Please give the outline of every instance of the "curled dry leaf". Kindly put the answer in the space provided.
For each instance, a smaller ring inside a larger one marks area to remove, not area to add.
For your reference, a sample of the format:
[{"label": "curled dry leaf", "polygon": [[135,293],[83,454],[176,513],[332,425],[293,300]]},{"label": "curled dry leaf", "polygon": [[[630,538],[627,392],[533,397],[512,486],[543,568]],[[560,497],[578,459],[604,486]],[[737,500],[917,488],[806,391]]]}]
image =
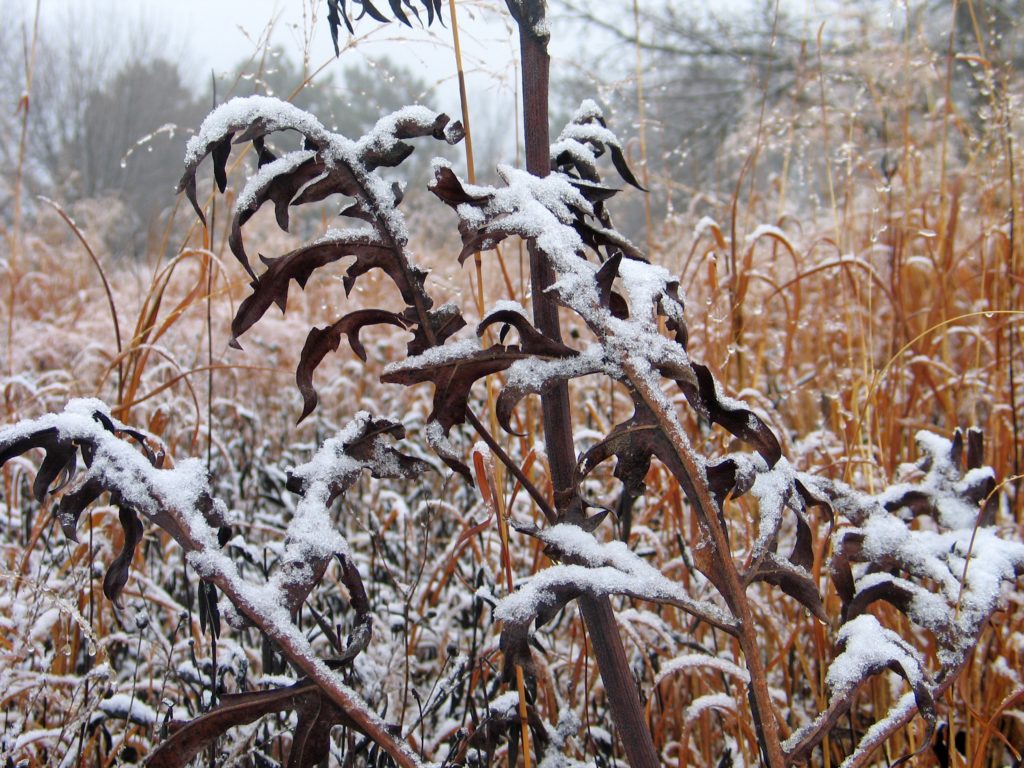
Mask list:
[{"label": "curled dry leaf", "polygon": [[[465,422],[471,386],[479,379],[506,369],[516,361],[528,358],[530,354],[518,349],[495,345],[486,349],[471,348],[464,344],[436,348],[422,355],[409,358],[400,363],[388,366],[381,377],[381,382],[401,384],[407,386],[430,381],[434,386],[432,409],[428,417],[428,424],[436,424],[446,439],[452,427]],[[467,466],[452,454],[442,455],[442,459],[455,471],[472,483],[472,476]]]},{"label": "curled dry leaf", "polygon": [[130,566],[137,546],[144,534],[144,528],[136,513],[131,507],[122,505],[119,509],[119,518],[124,534],[124,541],[120,552],[108,568],[103,581],[103,592],[106,597],[116,604],[120,603],[120,596],[128,581]]},{"label": "curled dry leaf", "polygon": [[[304,402],[302,420],[316,407],[317,399],[312,383],[312,372],[328,353],[337,349],[341,333],[349,336],[354,352],[359,355],[358,328],[375,321],[403,326],[413,332],[410,355],[440,344],[465,323],[454,305],[432,312],[432,300],[424,288],[427,272],[415,264],[407,250],[408,236],[398,206],[402,199],[401,186],[383,181],[375,169],[400,165],[414,149],[406,140],[428,136],[453,144],[463,139],[462,125],[424,107],[407,107],[383,118],[357,142],[327,131],[315,118],[287,103],[259,96],[232,100],[210,114],[188,146],[185,173],[179,185],[203,219],[196,195],[196,172],[205,157],[212,156],[216,186],[223,191],[226,184],[226,163],[233,143],[251,142],[258,153],[258,169],[238,197],[228,244],[251,278],[252,293],[242,301],[232,322],[232,345],[262,317],[273,303],[285,312],[292,280],[303,290],[314,272],[352,256],[342,281],[347,296],[360,277],[375,268],[384,272],[396,286],[406,307],[402,312],[369,309],[347,314],[330,327],[314,329],[308,336],[296,377]],[[350,199],[339,212],[362,225],[328,232],[324,237],[278,257],[259,256],[266,268],[259,276],[252,269],[243,241],[243,227],[266,202],[273,202],[279,228],[289,228],[289,207],[325,200],[336,194]],[[283,131],[296,131],[303,139],[303,148],[277,157],[266,148],[266,136]],[[331,4],[330,15],[335,30],[341,18],[348,20],[344,2]],[[406,9],[417,10],[407,2],[393,2],[393,11],[402,20]],[[362,13],[378,14],[371,2],[360,3]],[[434,6],[425,2],[430,18],[434,18]]]},{"label": "curled dry leaf", "polygon": [[743,404],[725,397],[719,385],[707,367],[693,362],[692,369],[696,379],[696,387],[689,381],[679,380],[678,382],[692,407],[709,420],[723,427],[737,438],[753,446],[771,468],[782,456],[781,446],[771,429],[755,414]]},{"label": "curled dry leaf", "polygon": [[240,304],[232,323],[232,333],[234,342],[258,321],[272,305],[276,304],[282,311],[286,310],[289,283],[292,279],[303,289],[315,270],[349,256],[355,256],[357,260],[350,268],[345,278],[346,291],[350,291],[356,277],[377,266],[391,266],[390,250],[370,233],[359,233],[354,236],[302,247],[276,258],[260,257],[268,269],[252,283],[253,292]]},{"label": "curled dry leaf", "polygon": [[428,463],[402,453],[390,445],[388,441],[405,439],[404,425],[387,419],[377,418],[366,412],[360,412],[340,435],[325,442],[311,462],[294,468],[288,473],[287,488],[294,493],[306,495],[315,483],[324,483],[329,491],[325,503],[329,505],[349,488],[364,470],[377,478],[412,478],[431,468]]},{"label": "curled dry leaf", "polygon": [[[328,21],[336,55],[340,55],[339,39],[340,25],[344,24],[350,35],[354,33],[353,21],[362,18],[365,14],[382,24],[392,21],[375,6],[373,0],[351,0],[353,9],[359,8],[354,18],[350,18],[348,8],[348,0],[328,0]],[[395,19],[407,26],[413,26],[409,14],[422,24],[429,27],[436,17],[441,22],[441,8],[442,0],[420,0],[419,4],[412,0],[387,0]],[[424,16],[419,12],[422,6]]]},{"label": "curled dry leaf", "polygon": [[[124,535],[122,548],[106,571],[103,582],[104,595],[117,603],[128,579],[134,553],[143,535],[143,528],[136,511],[124,498],[119,489],[106,482],[102,473],[88,473],[75,488],[64,493],[54,510],[54,514],[61,526],[63,533],[72,541],[78,541],[77,528],[81,514],[105,492],[111,491],[111,501],[119,510],[119,519]],[[58,493],[73,480],[78,468],[78,454],[81,450],[84,465],[91,469],[96,453],[96,446],[86,439],[75,439],[56,426],[44,426],[39,428],[15,429],[0,434],[0,467],[14,457],[35,449],[43,449],[45,454],[33,484],[33,494],[40,503],[49,492]],[[116,422],[103,410],[93,409],[89,417],[103,430],[113,436],[127,436],[143,448],[148,461],[155,467],[162,463],[163,453],[151,448],[146,435]],[[54,486],[61,474],[64,478]]]},{"label": "curled dry leaf", "polygon": [[218,706],[209,712],[186,723],[171,723],[172,733],[148,758],[146,764],[154,768],[183,768],[207,746],[223,735],[228,729],[253,722],[269,714],[284,712],[295,712],[297,719],[287,764],[288,768],[312,768],[328,758],[330,730],[337,724],[358,730],[358,726],[312,682],[301,681],[288,687],[262,691],[222,695]]},{"label": "curled dry leaf", "polygon": [[762,581],[778,587],[785,593],[799,602],[821,621],[827,623],[829,619],[824,607],[817,583],[809,571],[774,553],[768,553],[746,576],[747,583]]},{"label": "curled dry leaf", "polygon": [[[425,353],[388,366],[381,378],[383,382],[410,385],[426,382],[434,383],[433,405],[427,421],[438,425],[446,438],[453,426],[465,423],[470,391],[476,381],[489,375],[503,371],[522,361],[574,359],[579,353],[565,345],[551,340],[536,331],[522,314],[509,310],[499,310],[488,314],[476,329],[481,337],[489,326],[500,323],[516,328],[521,339],[518,345],[495,344],[483,350],[465,343],[436,347]],[[506,387],[502,394],[504,401],[499,407],[499,418],[503,426],[510,431],[509,420],[511,409],[528,388],[517,389]],[[472,481],[468,468],[455,457],[441,455],[450,467]]]},{"label": "curled dry leaf", "polygon": [[359,331],[368,325],[387,324],[405,329],[409,325],[403,316],[393,312],[377,309],[365,309],[349,313],[333,324],[324,328],[314,328],[310,330],[300,355],[300,359],[296,372],[296,382],[303,399],[303,410],[298,421],[304,420],[316,407],[319,398],[311,381],[316,368],[328,354],[337,350],[343,335],[347,337],[353,353],[365,362],[367,358],[365,349],[359,338]]}]

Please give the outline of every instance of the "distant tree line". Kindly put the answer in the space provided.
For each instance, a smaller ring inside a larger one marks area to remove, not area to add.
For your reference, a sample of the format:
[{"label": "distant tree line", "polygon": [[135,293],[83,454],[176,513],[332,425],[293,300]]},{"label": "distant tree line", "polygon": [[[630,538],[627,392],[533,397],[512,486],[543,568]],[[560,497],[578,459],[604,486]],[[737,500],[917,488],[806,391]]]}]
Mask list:
[{"label": "distant tree line", "polygon": [[[565,105],[596,90],[604,107],[618,126],[632,125],[631,135],[639,136],[642,100],[647,168],[654,184],[652,199],[659,213],[686,207],[696,196],[728,200],[741,165],[750,157],[752,125],[775,108],[805,123],[820,121],[820,82],[824,82],[833,101],[841,91],[853,96],[868,85],[856,67],[872,60],[865,52],[876,52],[876,86],[896,77],[902,61],[883,58],[893,52],[876,51],[881,26],[891,26],[903,34],[910,50],[948,51],[953,30],[952,95],[958,119],[981,123],[990,104],[987,86],[976,81],[990,72],[996,80],[1024,66],[1024,37],[1020,29],[1024,0],[979,0],[957,3],[947,0],[922,0],[897,6],[883,0],[839,0],[819,5],[814,19],[801,17],[802,4],[773,0],[750,0],[713,9],[704,4],[664,0],[601,2],[597,0],[557,0],[560,23],[576,26],[592,54],[571,59],[576,74],[563,75],[557,84]],[[898,118],[883,111],[866,110],[856,117],[881,164],[891,143],[898,143]],[[759,168],[767,172],[780,170],[766,139],[759,157]],[[616,68],[619,78],[595,84],[592,72]],[[641,214],[635,209],[621,226],[635,234]],[[927,110],[927,104],[903,103],[910,112]],[[639,142],[633,141],[632,159],[639,162]]]},{"label": "distant tree line", "polygon": [[329,126],[346,135],[358,137],[384,113],[423,99],[428,86],[408,69],[390,61],[378,61],[371,67],[354,62],[320,74],[307,84],[300,66],[280,50],[269,49],[196,87],[182,62],[185,55],[176,56],[148,32],[136,30],[125,33],[129,42],[109,40],[94,31],[42,26],[36,45],[29,100],[23,100],[31,45],[32,23],[0,25],[0,126],[8,139],[0,149],[0,223],[13,216],[13,186],[19,163],[19,137],[25,104],[29,110],[21,183],[24,208],[31,211],[40,195],[73,209],[91,205],[104,216],[102,245],[115,257],[139,257],[160,239],[175,201],[173,182],[181,175],[184,141],[214,105],[234,96],[264,94],[286,98],[320,116]]}]

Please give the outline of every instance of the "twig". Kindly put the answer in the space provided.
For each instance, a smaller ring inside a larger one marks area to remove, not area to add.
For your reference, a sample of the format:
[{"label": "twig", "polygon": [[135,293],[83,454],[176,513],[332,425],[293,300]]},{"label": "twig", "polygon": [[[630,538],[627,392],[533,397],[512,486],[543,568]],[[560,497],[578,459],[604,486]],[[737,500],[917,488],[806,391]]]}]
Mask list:
[{"label": "twig", "polygon": [[557,520],[557,515],[543,495],[509,456],[471,410],[467,409],[467,419],[471,425],[505,467],[509,470],[538,506],[550,524],[555,524]]}]

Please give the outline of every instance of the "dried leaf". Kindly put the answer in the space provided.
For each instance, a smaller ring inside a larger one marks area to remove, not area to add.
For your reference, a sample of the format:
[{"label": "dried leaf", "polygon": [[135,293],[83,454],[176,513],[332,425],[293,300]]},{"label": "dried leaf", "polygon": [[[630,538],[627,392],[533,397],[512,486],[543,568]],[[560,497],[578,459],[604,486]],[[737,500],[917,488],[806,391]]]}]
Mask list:
[{"label": "dried leaf", "polygon": [[880,578],[867,586],[860,588],[849,602],[843,606],[843,622],[848,622],[865,613],[870,605],[880,600],[887,602],[906,614],[915,595],[915,585],[905,580],[878,574]]},{"label": "dried leaf", "polygon": [[428,420],[440,424],[446,436],[453,426],[464,423],[471,386],[479,379],[504,370],[516,362],[533,356],[518,348],[497,344],[485,349],[479,349],[443,358],[437,361],[429,360],[419,362],[414,358],[388,370],[381,378],[382,382],[409,386],[430,381],[435,387],[432,410]]},{"label": "dried leaf", "polygon": [[242,226],[269,200],[274,203],[277,225],[286,232],[289,227],[289,207],[299,191],[313,180],[325,175],[326,166],[323,161],[307,152],[297,152],[291,154],[308,158],[296,166],[289,164],[287,155],[279,161],[287,170],[262,179],[262,183],[248,192],[241,205],[236,206],[229,236],[229,245],[233,253],[253,279],[257,277],[250,265],[243,243]]},{"label": "dried leaf", "polygon": [[204,635],[209,626],[213,638],[219,637],[221,630],[220,617],[218,605],[218,595],[215,585],[205,582],[200,582],[197,591],[198,612],[201,630]]},{"label": "dried leaf", "polygon": [[982,467],[984,462],[984,438],[983,433],[980,429],[974,428],[970,428],[967,434],[968,449],[967,454],[967,470],[976,469]]},{"label": "dried leaf", "polygon": [[528,376],[520,377],[510,376],[499,396],[496,405],[496,417],[503,429],[510,434],[517,434],[511,426],[511,415],[518,403],[529,394],[541,394],[559,382],[598,371],[601,367],[599,361],[583,362],[579,353],[566,345],[548,338],[535,329],[523,315],[511,310],[501,310],[490,313],[478,326],[477,333],[481,337],[490,326],[500,323],[504,326],[501,336],[503,341],[509,327],[517,329],[520,339],[519,348],[532,356],[540,363],[544,361],[567,361],[566,365],[555,364],[545,369],[539,365],[533,368]]},{"label": "dried leaf", "polygon": [[570,182],[584,197],[589,203],[599,203],[604,202],[611,198],[616,194],[622,190],[618,188],[610,187],[594,181],[581,179],[575,179]]},{"label": "dried leaf", "polygon": [[[389,444],[389,439],[400,440],[406,436],[403,424],[386,419],[380,419],[364,414],[358,433],[341,446],[343,454],[359,462],[355,470],[344,475],[321,478],[328,483],[330,493],[327,503],[331,503],[351,486],[363,470],[368,470],[374,478],[412,478],[431,468],[428,463],[401,453]],[[306,493],[310,481],[309,474],[304,470],[311,465],[303,465],[290,472],[286,484],[287,490],[301,495]],[[326,444],[321,450],[330,450]]]},{"label": "dried leaf", "polygon": [[[929,676],[915,649],[896,633],[882,626],[875,617],[867,614],[847,623],[840,632],[837,648],[840,652],[830,668],[828,680],[833,698],[848,700],[859,687],[871,677],[887,670],[895,671],[910,685],[917,707],[927,726],[921,749],[927,748],[935,728],[937,716]],[[841,666],[843,671],[838,682],[832,678],[832,671]],[[855,668],[857,673],[857,679],[851,679],[849,670]],[[848,655],[854,656],[854,660],[851,664],[843,658]],[[871,648],[862,647],[870,641]]]},{"label": "dried leaf", "polygon": [[376,9],[371,0],[354,0],[354,2],[358,2],[361,8],[361,14],[355,18],[358,20],[364,15],[368,15],[370,16],[379,22],[386,23],[390,21],[385,15]]},{"label": "dried leaf", "polygon": [[[532,327],[523,315],[510,310],[499,310],[485,317],[476,330],[480,336],[494,323],[502,323],[515,327],[520,334],[520,346],[494,345],[486,349],[476,349],[443,354],[444,346],[436,348],[436,352],[422,358],[414,357],[389,368],[381,378],[381,382],[411,385],[426,382],[434,383],[433,407],[427,421],[439,425],[445,439],[454,425],[465,423],[470,389],[478,379],[505,370],[520,360],[565,358],[579,354],[567,346],[549,339]],[[530,385],[524,382],[523,387],[507,386],[501,396],[505,399],[499,406],[498,417],[504,428],[511,432],[509,417],[516,400],[530,391]],[[468,468],[438,441],[431,444],[450,467],[472,481]]]},{"label": "dried leaf", "polygon": [[629,167],[622,152],[621,147],[617,144],[609,144],[609,148],[613,164],[622,179],[632,186],[642,191],[646,191],[636,178]]},{"label": "dried leaf", "polygon": [[645,487],[644,481],[656,450],[654,443],[662,437],[647,407],[636,408],[631,418],[615,427],[608,436],[585,452],[578,463],[576,471],[577,483],[581,481],[601,463],[613,455],[616,459],[615,477],[623,483],[625,493],[635,498],[643,494]]},{"label": "dried leaf", "polygon": [[347,644],[337,663],[347,663],[367,648],[372,637],[373,615],[366,591],[357,567],[351,559],[339,553],[338,558],[342,568],[342,581],[349,592],[350,604],[355,613],[353,620],[353,627],[349,635]]},{"label": "dried leaf", "polygon": [[[37,501],[42,502],[47,492],[60,475],[64,474],[64,480],[53,489],[54,493],[58,492],[74,477],[77,467],[77,460],[78,448],[70,441],[57,440],[47,447],[46,454],[33,483],[33,494]],[[0,458],[0,465],[6,459]]]},{"label": "dried leaf", "polygon": [[771,429],[753,412],[739,404],[722,400],[715,379],[707,367],[697,363],[692,363],[692,370],[696,377],[697,386],[688,381],[676,380],[691,406],[710,421],[719,424],[736,437],[753,446],[770,467],[774,466],[782,455],[781,447]]},{"label": "dried leaf", "polygon": [[212,147],[212,157],[214,169],[215,183],[222,194],[226,189],[227,180],[226,175],[226,163],[230,154],[231,142],[233,134],[229,132],[219,141]]},{"label": "dried leaf", "polygon": [[785,593],[799,602],[821,621],[827,623],[830,619],[825,611],[817,585],[809,572],[803,568],[797,566],[773,553],[768,553],[746,577],[746,583],[752,583],[756,581],[763,581],[778,587]]},{"label": "dried leaf", "polygon": [[54,512],[66,537],[72,541],[78,542],[77,533],[77,526],[79,518],[84,510],[96,500],[106,489],[102,481],[96,477],[90,477],[76,489],[64,495]]},{"label": "dried leaf", "polygon": [[830,563],[830,574],[838,595],[844,606],[853,600],[856,592],[855,582],[852,571],[852,563],[860,560],[864,536],[862,532],[854,530],[842,533],[837,544]]},{"label": "dried leaf", "polygon": [[232,333],[235,341],[261,318],[272,304],[277,304],[282,311],[286,309],[289,284],[292,279],[303,289],[314,270],[349,256],[357,256],[357,262],[350,268],[345,280],[346,291],[351,288],[353,270],[360,274],[376,266],[397,271],[392,251],[375,240],[371,234],[349,240],[337,240],[301,247],[278,258],[260,257],[268,269],[252,283],[253,291],[239,306],[232,324]]},{"label": "dried leaf", "polygon": [[412,356],[422,354],[432,347],[442,345],[452,336],[467,325],[458,306],[453,303],[447,303],[433,310],[427,312],[427,320],[433,334],[433,341],[429,338],[424,327],[418,323],[415,310],[411,308],[407,309],[404,314],[407,321],[412,325],[413,338],[407,348],[407,355]]},{"label": "dried leaf", "polygon": [[144,528],[135,511],[129,506],[121,505],[119,509],[119,519],[124,532],[124,541],[118,556],[114,559],[106,572],[103,583],[103,591],[105,596],[116,604],[120,605],[120,596],[127,582],[131,565],[137,545],[142,539],[144,532]]},{"label": "dried leaf", "polygon": [[[345,0],[328,0],[328,21],[336,55],[341,55],[338,40],[340,23],[344,23],[350,35],[354,35],[353,24],[348,15]],[[419,22],[423,23],[418,10],[410,0],[387,0],[396,20],[410,28],[412,24],[405,9],[413,13]],[[366,14],[380,23],[389,23],[390,19],[375,7],[372,0],[352,0],[360,9],[354,20],[358,20]],[[436,17],[443,25],[441,18],[441,0],[420,0],[427,13],[426,26],[430,26]]]},{"label": "dried leaf", "polygon": [[379,309],[365,309],[349,313],[329,327],[311,329],[301,352],[296,374],[296,383],[303,398],[304,406],[298,422],[302,421],[316,408],[318,397],[312,382],[313,373],[317,367],[328,354],[337,350],[342,336],[347,336],[351,348],[354,354],[365,362],[367,358],[365,349],[359,338],[359,331],[368,325],[388,324],[405,329],[409,325],[402,315]]},{"label": "dried leaf", "polygon": [[355,33],[348,17],[344,12],[344,0],[341,0],[339,7],[339,0],[328,0],[328,22],[336,56],[340,56],[340,51],[338,37],[339,25],[343,18],[350,35]]},{"label": "dried leaf", "polygon": [[331,726],[340,725],[359,730],[357,725],[339,708],[323,695],[313,682],[301,681],[290,686],[266,691],[222,695],[220,703],[215,709],[180,726],[148,756],[147,765],[153,768],[183,768],[205,748],[231,728],[251,723],[266,715],[280,712],[295,711],[299,717],[288,765],[298,768],[313,768],[326,756],[329,745],[328,738]]}]

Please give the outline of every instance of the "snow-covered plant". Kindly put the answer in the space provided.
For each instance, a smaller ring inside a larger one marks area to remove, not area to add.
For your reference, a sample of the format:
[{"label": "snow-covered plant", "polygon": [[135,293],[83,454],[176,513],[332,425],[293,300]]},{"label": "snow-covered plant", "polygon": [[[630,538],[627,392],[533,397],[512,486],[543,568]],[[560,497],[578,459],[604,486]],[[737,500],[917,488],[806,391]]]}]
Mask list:
[{"label": "snow-covered plant", "polygon": [[[438,457],[468,484],[475,479],[453,433],[468,426],[487,447],[475,449],[477,465],[488,452],[526,490],[545,520],[542,527],[511,518],[520,535],[538,540],[554,565],[538,570],[495,606],[510,693],[491,702],[489,717],[452,752],[451,762],[470,762],[507,737],[511,756],[530,739],[546,766],[575,764],[562,750],[574,727],[569,720],[552,727],[535,714],[530,692],[536,662],[532,635],[576,600],[584,617],[624,749],[634,767],[663,763],[651,737],[609,598],[619,596],[678,609],[736,643],[745,666],[712,657],[681,656],[662,673],[706,663],[742,685],[763,763],[774,768],[805,762],[851,707],[859,688],[882,671],[895,670],[909,689],[848,754],[846,766],[866,765],[876,747],[920,713],[928,728],[921,747],[929,745],[941,695],[952,684],[999,600],[1002,586],[1024,574],[1024,545],[999,539],[992,528],[997,480],[983,464],[980,432],[950,440],[921,432],[921,479],[866,496],[841,483],[794,470],[768,424],[749,406],[726,395],[709,368],[692,359],[680,282],[615,230],[607,204],[620,190],[606,183],[599,170],[606,155],[624,182],[639,187],[597,104],[585,101],[553,143],[547,141],[544,3],[508,2],[523,39],[527,111],[528,169],[500,166],[498,186],[468,185],[446,162],[436,161],[430,191],[454,211],[464,246],[458,260],[515,236],[530,245],[533,313],[510,301],[493,306],[470,335],[458,304],[437,304],[427,288],[427,271],[415,263],[400,205],[404,191],[378,171],[400,165],[412,150],[409,139],[429,137],[455,144],[463,137],[460,125],[424,107],[410,107],[385,117],[358,141],[330,132],[313,116],[271,98],[236,99],[213,111],[189,143],[181,187],[205,222],[196,175],[207,156],[223,193],[233,145],[251,143],[259,165],[236,199],[229,246],[253,281],[231,324],[236,345],[273,304],[285,311],[292,280],[302,289],[344,258],[353,258],[342,279],[346,295],[366,272],[378,269],[396,286],[402,308],[359,308],[306,335],[296,374],[305,419],[319,404],[313,376],[345,335],[355,356],[367,359],[359,331],[383,323],[410,332],[406,355],[383,369],[383,384],[433,384],[433,406],[422,434]],[[153,765],[183,765],[226,731],[272,713],[295,712],[290,766],[316,765],[328,756],[334,724],[364,734],[362,749],[405,767],[423,763],[415,746],[344,681],[343,672],[372,642],[372,605],[346,539],[334,528],[328,509],[366,470],[376,477],[414,477],[428,465],[389,445],[406,434],[403,425],[363,412],[289,475],[288,488],[299,496],[277,566],[265,581],[244,577],[223,548],[231,535],[229,509],[214,495],[198,461],[167,468],[146,435],[116,421],[99,401],[74,401],[64,413],[25,421],[0,431],[0,464],[35,447],[46,451],[33,488],[37,498],[62,490],[56,515],[70,538],[84,509],[106,492],[119,509],[125,544],[103,580],[106,596],[118,600],[146,519],[171,535],[201,578],[229,599],[228,625],[257,628],[304,678],[290,685],[221,697],[218,706],[179,728],[149,757]],[[828,704],[809,722],[787,722],[780,712],[752,594],[767,587],[795,600],[819,621],[836,649],[826,677]],[[672,475],[697,522],[699,536],[689,543],[686,583],[652,566],[624,542],[608,542],[601,530],[611,506],[624,519],[643,494],[655,459]],[[273,203],[279,227],[288,229],[290,208],[337,197],[349,224],[279,257],[264,257],[261,273],[251,266],[242,236],[246,222],[267,202]],[[513,435],[519,405],[530,394],[542,397],[550,493],[537,483],[488,428],[472,392],[474,383],[496,374],[503,377],[493,406],[496,423]],[[347,642],[326,632],[335,654],[319,656],[294,618],[336,558],[356,617]],[[586,447],[575,445],[567,383],[585,375],[609,380],[631,398],[634,412]],[[750,450],[705,456],[688,435],[683,407],[731,434]],[[756,501],[755,537],[748,541],[726,510],[747,494]],[[832,555],[825,563],[809,520],[812,509],[830,520]],[[589,494],[597,468],[614,457],[619,489]],[[930,669],[907,622],[927,631],[938,648],[938,665]],[[222,631],[217,595],[206,587],[204,613],[213,633]],[[277,156],[267,140],[298,134],[302,146]],[[565,342],[558,308],[572,315],[578,341]],[[330,2],[333,25],[350,22],[344,3]],[[399,19],[416,4],[391,2]],[[840,601],[828,600],[825,576],[830,577]],[[370,2],[362,2],[361,12],[384,19]],[[481,489],[502,518],[493,490]],[[725,689],[710,706],[729,705]],[[423,2],[431,20],[439,7]],[[896,610],[871,612],[878,602]]]}]

